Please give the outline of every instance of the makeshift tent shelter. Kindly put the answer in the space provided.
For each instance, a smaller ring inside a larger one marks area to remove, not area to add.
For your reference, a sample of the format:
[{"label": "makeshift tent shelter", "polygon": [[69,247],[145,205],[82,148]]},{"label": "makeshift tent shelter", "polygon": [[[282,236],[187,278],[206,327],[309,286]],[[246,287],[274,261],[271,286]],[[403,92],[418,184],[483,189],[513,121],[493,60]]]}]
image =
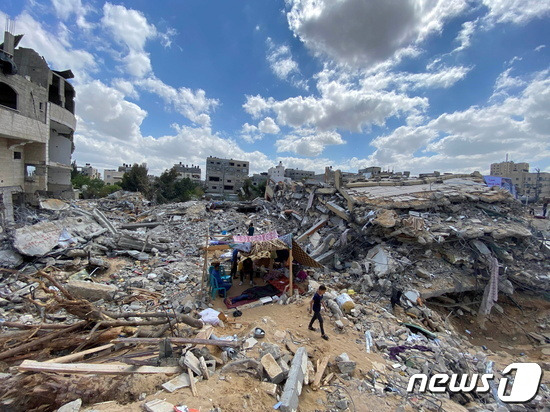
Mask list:
[{"label": "makeshift tent shelter", "polygon": [[293,238],[291,233],[283,236],[278,236],[277,232],[273,231],[265,234],[254,236],[234,236],[231,247],[237,249],[245,256],[255,259],[265,257],[265,252],[269,252],[279,250],[289,250],[288,265],[289,263],[289,292],[292,296],[293,290],[293,279],[292,262],[295,261],[304,266],[316,268],[322,268],[323,266],[310,256],[307,252],[303,250],[297,242]]},{"label": "makeshift tent shelter", "polygon": [[280,237],[275,230],[267,233],[253,236],[233,236],[233,242],[222,242],[216,241],[212,245],[209,234],[206,235],[205,256],[201,286],[201,290],[204,290],[204,283],[206,278],[208,254],[209,251],[229,249],[238,249],[243,256],[249,257],[254,260],[269,256],[271,251],[282,250],[289,250],[288,265],[289,263],[289,292],[292,296],[293,290],[293,279],[292,262],[295,261],[304,266],[316,268],[322,268],[323,266],[310,256],[307,252],[303,250],[297,242],[293,238],[291,233]]}]

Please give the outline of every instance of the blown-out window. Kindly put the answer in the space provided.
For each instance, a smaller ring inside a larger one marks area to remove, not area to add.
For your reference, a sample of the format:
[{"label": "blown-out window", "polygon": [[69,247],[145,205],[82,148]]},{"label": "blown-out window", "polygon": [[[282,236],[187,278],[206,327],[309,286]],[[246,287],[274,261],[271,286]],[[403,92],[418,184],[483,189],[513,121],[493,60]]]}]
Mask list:
[{"label": "blown-out window", "polygon": [[0,105],[8,107],[12,109],[17,110],[17,94],[15,90],[10,86],[6,83],[0,82]]}]

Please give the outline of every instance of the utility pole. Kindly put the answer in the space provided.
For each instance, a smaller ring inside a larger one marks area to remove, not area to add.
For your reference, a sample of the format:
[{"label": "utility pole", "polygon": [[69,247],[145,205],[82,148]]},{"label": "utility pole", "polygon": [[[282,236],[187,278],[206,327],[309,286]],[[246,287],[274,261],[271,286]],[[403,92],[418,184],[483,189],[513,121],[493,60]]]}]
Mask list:
[{"label": "utility pole", "polygon": [[535,202],[538,202],[539,198],[539,194],[540,176],[540,168],[536,168],[535,170],[537,174],[535,182]]}]

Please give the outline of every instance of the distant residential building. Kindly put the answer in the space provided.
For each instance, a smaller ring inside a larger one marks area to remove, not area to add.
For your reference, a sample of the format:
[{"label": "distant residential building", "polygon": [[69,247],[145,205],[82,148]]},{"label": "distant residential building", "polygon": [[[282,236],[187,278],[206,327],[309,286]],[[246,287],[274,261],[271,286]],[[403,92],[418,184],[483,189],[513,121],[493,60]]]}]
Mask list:
[{"label": "distant residential building", "polygon": [[113,169],[105,169],[104,172],[104,181],[106,185],[109,185],[120,184],[122,181],[123,176],[125,172],[124,171],[120,171]]},{"label": "distant residential building", "polygon": [[92,167],[90,163],[86,163],[86,165],[76,169],[80,169],[80,173],[86,176],[90,177],[90,179],[101,179],[101,175],[97,168]]},{"label": "distant residential building", "polygon": [[285,180],[285,169],[281,161],[277,166],[269,168],[267,174],[268,172],[268,179],[276,183],[289,181],[290,179],[286,178]]},{"label": "distant residential building", "polygon": [[210,156],[206,160],[206,193],[215,194],[225,197],[226,195],[237,194],[238,190],[243,186],[244,182],[248,177],[249,171],[249,161],[219,158]]},{"label": "distant residential building", "polygon": [[373,167],[368,167],[361,169],[358,170],[358,173],[364,175],[366,178],[370,178],[380,174],[382,170],[381,167],[377,167],[371,166]]},{"label": "distant residential building", "polygon": [[175,164],[174,167],[178,174],[179,179],[189,178],[191,180],[196,183],[200,183],[201,177],[201,170],[199,166],[194,165],[188,166],[190,165],[183,165],[181,161],[179,164]]},{"label": "distant residential building", "polygon": [[132,165],[130,164],[126,164],[124,163],[123,165],[118,167],[118,171],[123,173],[130,172]]},{"label": "distant residential building", "polygon": [[524,173],[522,172],[529,173],[529,163],[516,163],[512,161],[504,161],[506,162],[495,163],[491,164],[490,169],[490,175],[495,176],[502,176],[509,177],[514,173]]},{"label": "distant residential building", "polygon": [[299,169],[288,168],[284,170],[284,176],[289,178],[295,181],[299,181],[305,179],[313,178],[316,172],[312,171],[301,170]]},{"label": "distant residential building", "polygon": [[262,183],[265,182],[267,182],[268,178],[268,174],[267,172],[263,172],[259,174],[253,174],[252,178],[251,176],[252,185],[257,187],[258,186]]},{"label": "distant residential building", "polygon": [[504,161],[506,162],[494,163],[490,167],[491,172],[491,176],[497,176],[510,178],[516,187],[518,195],[522,196],[537,197],[550,197],[550,173],[544,172],[529,172],[529,163],[516,163],[512,161]]}]

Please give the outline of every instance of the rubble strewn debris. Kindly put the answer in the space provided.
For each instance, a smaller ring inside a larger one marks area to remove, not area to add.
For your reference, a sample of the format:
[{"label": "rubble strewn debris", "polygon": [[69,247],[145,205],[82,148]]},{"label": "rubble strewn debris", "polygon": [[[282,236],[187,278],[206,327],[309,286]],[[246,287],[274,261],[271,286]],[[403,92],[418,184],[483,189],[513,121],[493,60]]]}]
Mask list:
[{"label": "rubble strewn debris", "polygon": [[[550,391],[544,379],[538,394],[519,409],[511,409],[491,393],[407,393],[409,378],[416,374],[482,374],[491,366],[498,380],[502,368],[513,361],[536,362],[549,371],[550,252],[548,220],[531,219],[507,192],[497,187],[488,188],[479,176],[446,176],[387,183],[357,182],[344,185],[337,176],[334,185],[308,181],[270,187],[271,201],[259,198],[247,203],[194,201],[155,206],[136,193],[117,192],[104,199],[72,201],[67,207],[44,201],[42,209],[18,208],[14,224],[0,232],[0,361],[0,410],[81,410],[106,401],[139,402],[143,410],[171,410],[182,401],[173,396],[184,392],[188,406],[202,402],[212,410],[226,411],[223,388],[250,381],[231,408],[297,410],[359,411],[362,404],[393,410],[540,410],[549,403]],[[237,307],[243,316],[237,317],[219,299],[213,302],[205,281],[208,252],[231,267],[227,244],[234,235],[244,235],[251,220],[259,233],[292,234],[306,252],[325,267],[309,271],[302,295],[297,291]],[[307,329],[309,299],[322,282],[327,286],[325,324],[331,338],[328,343]],[[201,312],[219,313],[215,327],[202,320]],[[498,340],[515,332],[518,345]],[[514,330],[497,329],[503,321]]]}]

